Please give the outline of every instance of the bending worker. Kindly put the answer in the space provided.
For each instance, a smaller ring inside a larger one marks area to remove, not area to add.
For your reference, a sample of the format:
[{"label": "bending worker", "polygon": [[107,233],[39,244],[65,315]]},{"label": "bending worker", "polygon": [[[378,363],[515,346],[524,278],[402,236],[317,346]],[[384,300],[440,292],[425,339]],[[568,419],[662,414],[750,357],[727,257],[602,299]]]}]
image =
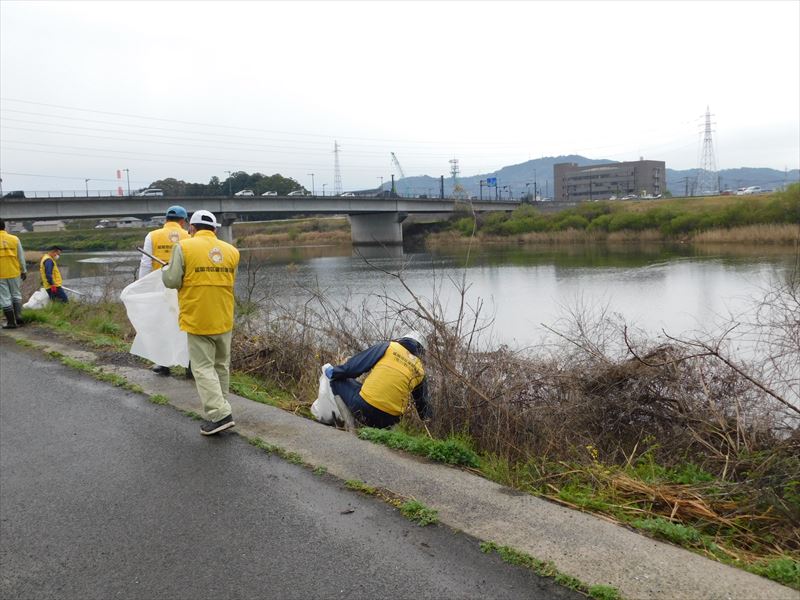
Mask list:
[{"label": "bending worker", "polygon": [[42,287],[46,289],[51,301],[60,301],[66,303],[68,302],[68,298],[62,287],[62,279],[56,261],[60,256],[62,251],[60,247],[56,246],[52,246],[42,257],[40,263],[40,272],[42,283]]},{"label": "bending worker", "polygon": [[22,325],[21,315],[22,307],[21,280],[27,279],[27,271],[23,247],[19,239],[15,236],[6,232],[4,220],[0,219],[0,306],[6,319],[6,323],[2,328],[7,329],[12,329]]},{"label": "bending worker", "polygon": [[[390,427],[399,421],[412,397],[420,417],[426,420],[429,416],[429,407],[425,374],[421,359],[425,349],[422,336],[417,331],[410,331],[398,339],[376,344],[349,359],[343,365],[326,368],[326,375],[330,379],[333,393],[341,399],[345,407],[337,400],[337,404],[347,425],[352,427],[352,418],[367,426],[381,428]],[[370,371],[362,385],[355,378]]]},{"label": "bending worker", "polygon": [[[173,248],[180,240],[186,239],[190,237],[185,229],[186,219],[188,215],[184,207],[176,205],[168,208],[166,212],[166,220],[163,227],[150,232],[146,235],[142,249],[148,254],[164,262],[169,262]],[[139,280],[153,271],[160,269],[163,264],[142,253],[138,275]],[[150,369],[157,374],[166,376],[170,375],[170,366],[155,365]],[[187,370],[187,376],[191,375],[191,370]]]},{"label": "bending worker", "polygon": [[239,251],[233,246],[217,238],[215,232],[219,225],[211,211],[199,210],[191,215],[189,230],[191,238],[182,240],[175,245],[168,265],[162,268],[162,281],[166,287],[178,290],[179,315],[180,329],[187,332],[189,357],[205,420],[201,425],[201,435],[212,435],[234,426],[231,407],[225,396],[229,388],[230,352],[234,312],[234,286],[239,260]]}]

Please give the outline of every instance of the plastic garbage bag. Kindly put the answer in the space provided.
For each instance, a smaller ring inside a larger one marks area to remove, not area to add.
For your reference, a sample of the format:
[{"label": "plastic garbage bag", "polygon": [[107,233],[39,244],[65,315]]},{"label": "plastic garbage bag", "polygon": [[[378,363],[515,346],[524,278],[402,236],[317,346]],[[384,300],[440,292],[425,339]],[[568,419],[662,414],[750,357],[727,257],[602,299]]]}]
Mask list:
[{"label": "plastic garbage bag", "polygon": [[332,366],[328,363],[322,366],[317,399],[312,404],[310,410],[315,419],[324,424],[330,425],[335,423],[336,419],[342,420],[339,413],[331,386],[330,381],[325,374],[325,369]]},{"label": "plastic garbage bag", "polygon": [[119,297],[125,305],[128,318],[137,332],[129,353],[148,359],[157,365],[170,366],[178,365],[187,367],[189,363],[187,334],[179,329],[178,320],[179,312],[177,294],[177,290],[167,288],[163,285],[161,270],[156,270],[124,288]]},{"label": "plastic garbage bag", "polygon": [[26,303],[23,304],[23,308],[28,309],[42,309],[49,305],[50,301],[49,296],[44,288],[41,288],[34,292]]}]

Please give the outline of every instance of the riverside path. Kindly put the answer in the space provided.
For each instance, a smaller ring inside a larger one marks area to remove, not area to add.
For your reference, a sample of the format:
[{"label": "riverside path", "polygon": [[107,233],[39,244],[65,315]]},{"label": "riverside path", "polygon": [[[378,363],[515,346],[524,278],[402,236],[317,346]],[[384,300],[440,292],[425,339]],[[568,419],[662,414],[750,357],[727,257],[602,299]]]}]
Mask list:
[{"label": "riverside path", "polygon": [[101,383],[38,352],[18,346],[8,334],[0,337],[0,598],[120,599],[289,598],[509,598],[579,598],[576,594],[536,575],[531,571],[504,563],[495,555],[482,555],[476,540],[442,526],[418,527],[388,505],[346,489],[341,481],[267,454],[233,433],[211,438],[199,436],[198,424],[173,408],[149,403],[146,396]]}]

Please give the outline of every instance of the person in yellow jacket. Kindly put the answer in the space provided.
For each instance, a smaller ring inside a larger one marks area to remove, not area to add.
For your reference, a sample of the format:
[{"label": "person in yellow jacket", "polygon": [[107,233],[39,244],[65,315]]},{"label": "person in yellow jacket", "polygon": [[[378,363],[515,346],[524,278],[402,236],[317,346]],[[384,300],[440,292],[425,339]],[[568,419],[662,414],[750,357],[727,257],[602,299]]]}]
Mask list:
[{"label": "person in yellow jacket", "polygon": [[239,252],[234,246],[216,238],[216,228],[220,226],[212,212],[199,210],[191,215],[189,231],[191,238],[182,240],[174,246],[169,264],[162,269],[162,281],[166,287],[178,290],[179,327],[187,332],[189,357],[205,420],[201,425],[201,435],[212,435],[234,426],[231,407],[225,396],[229,388],[230,352],[234,313],[234,287],[239,261]]},{"label": "person in yellow jacket", "polygon": [[[163,227],[150,232],[146,236],[142,248],[144,252],[141,257],[138,275],[138,280],[152,272],[161,268],[162,264],[148,255],[152,256],[164,262],[168,262],[171,257],[173,247],[181,240],[189,238],[189,234],[185,229],[186,220],[188,216],[186,209],[178,204],[168,208],[165,215],[166,221]],[[160,375],[167,376],[171,374],[170,366],[154,365],[151,370]],[[190,368],[187,372],[187,377],[191,377],[192,372]]]},{"label": "person in yellow jacket", "polygon": [[5,220],[0,219],[0,306],[6,319],[6,323],[2,328],[7,329],[12,329],[22,325],[21,314],[22,306],[21,281],[27,279],[27,271],[23,247],[19,239],[15,236],[6,232]]},{"label": "person in yellow jacket", "polygon": [[52,246],[42,257],[40,261],[40,272],[42,283],[42,287],[46,289],[51,301],[60,301],[66,303],[68,302],[68,298],[62,287],[62,278],[56,262],[61,255],[62,249],[57,246]]},{"label": "person in yellow jacket", "polygon": [[[420,416],[424,419],[430,418],[430,411],[425,373],[421,358],[425,349],[424,339],[417,331],[411,331],[396,339],[376,344],[348,359],[343,365],[328,367],[325,373],[331,383],[331,388],[337,400],[337,406],[348,428],[353,427],[353,419],[367,426],[379,428],[389,427],[398,422],[412,398]],[[355,379],[366,372],[370,372],[362,384]]]}]

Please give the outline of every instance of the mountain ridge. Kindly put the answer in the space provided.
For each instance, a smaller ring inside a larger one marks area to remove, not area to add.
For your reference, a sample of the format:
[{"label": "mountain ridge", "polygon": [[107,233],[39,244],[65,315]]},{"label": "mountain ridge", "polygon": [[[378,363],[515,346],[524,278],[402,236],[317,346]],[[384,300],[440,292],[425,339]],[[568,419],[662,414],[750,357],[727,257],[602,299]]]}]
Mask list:
[{"label": "mountain ridge", "polygon": [[[536,186],[540,197],[553,197],[553,165],[560,163],[574,163],[583,166],[621,162],[607,159],[593,159],[578,155],[562,155],[554,157],[544,157],[502,167],[496,171],[457,178],[468,195],[479,197],[481,193],[480,181],[493,177],[497,178],[498,189],[482,187],[483,198],[494,197],[496,192],[508,199],[509,191],[513,198],[519,198],[527,193],[533,194]],[[766,190],[776,189],[786,184],[800,181],[800,169],[784,171],[767,168],[738,167],[738,168],[718,170],[722,190],[735,190],[741,187],[758,186]],[[397,192],[403,195],[438,197],[440,192],[440,178],[426,175],[406,177],[395,181]],[[674,170],[666,167],[666,187],[673,196],[691,195],[693,183],[701,169]],[[444,196],[452,196],[453,184],[451,176],[444,176]],[[380,189],[389,190],[392,183],[385,182]]]}]

